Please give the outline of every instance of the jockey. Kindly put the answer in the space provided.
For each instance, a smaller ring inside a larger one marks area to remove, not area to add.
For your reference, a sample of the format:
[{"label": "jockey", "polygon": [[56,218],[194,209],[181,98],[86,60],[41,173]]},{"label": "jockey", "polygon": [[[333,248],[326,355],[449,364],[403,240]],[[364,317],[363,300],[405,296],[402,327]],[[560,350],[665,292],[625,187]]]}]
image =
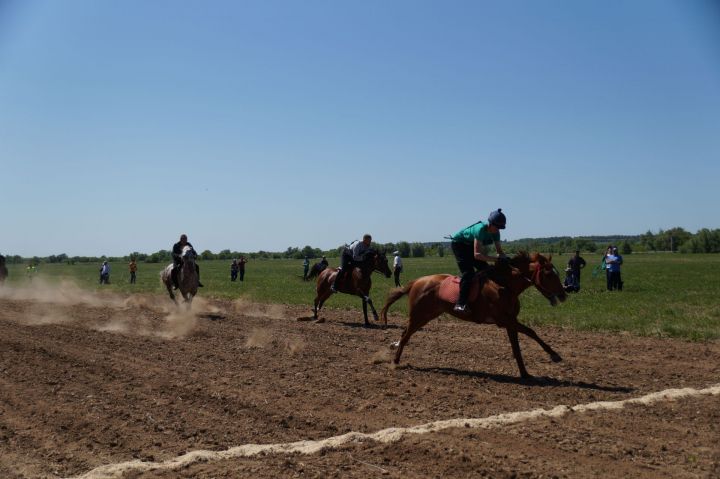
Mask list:
[{"label": "jockey", "polygon": [[[506,257],[501,247],[499,230],[506,228],[506,216],[499,209],[490,213],[487,223],[480,221],[463,229],[451,236],[451,247],[461,273],[459,298],[454,308],[455,312],[463,313],[467,311],[467,299],[470,292],[471,282],[476,270],[479,272],[489,268],[488,261],[494,261]],[[494,243],[498,257],[488,256],[486,246]]]},{"label": "jockey", "polygon": [[370,234],[365,234],[362,241],[357,240],[353,242],[343,250],[341,257],[341,265],[337,273],[334,281],[331,287],[331,291],[334,293],[338,292],[338,286],[341,280],[348,271],[352,271],[356,265],[364,261],[366,255],[370,249],[372,238]]},{"label": "jockey", "polygon": [[[171,272],[171,276],[175,290],[179,288],[178,271],[182,264],[182,251],[185,246],[190,246],[194,250],[192,244],[188,242],[186,234],[182,234],[179,241],[173,245],[172,251],[173,263],[173,268]],[[195,266],[198,279],[198,287],[204,287],[199,280],[199,266],[196,262]]]}]

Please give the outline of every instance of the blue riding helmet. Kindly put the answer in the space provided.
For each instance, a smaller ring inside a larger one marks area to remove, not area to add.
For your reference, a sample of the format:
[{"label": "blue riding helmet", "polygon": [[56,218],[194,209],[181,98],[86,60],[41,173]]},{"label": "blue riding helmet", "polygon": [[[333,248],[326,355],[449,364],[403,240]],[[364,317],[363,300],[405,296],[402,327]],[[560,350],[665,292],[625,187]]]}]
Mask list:
[{"label": "blue riding helmet", "polygon": [[491,212],[488,218],[488,223],[495,226],[499,229],[505,229],[506,225],[506,216],[503,214],[501,209]]}]

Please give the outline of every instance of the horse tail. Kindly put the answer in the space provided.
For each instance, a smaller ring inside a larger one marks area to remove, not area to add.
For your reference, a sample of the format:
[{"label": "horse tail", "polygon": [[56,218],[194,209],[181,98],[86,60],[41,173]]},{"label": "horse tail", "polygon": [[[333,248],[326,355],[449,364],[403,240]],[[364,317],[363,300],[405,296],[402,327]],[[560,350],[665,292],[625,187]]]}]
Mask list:
[{"label": "horse tail", "polygon": [[414,283],[414,281],[409,281],[404,287],[396,288],[390,291],[383,307],[381,311],[381,315],[385,326],[387,325],[387,313],[391,305],[403,296],[408,294]]}]

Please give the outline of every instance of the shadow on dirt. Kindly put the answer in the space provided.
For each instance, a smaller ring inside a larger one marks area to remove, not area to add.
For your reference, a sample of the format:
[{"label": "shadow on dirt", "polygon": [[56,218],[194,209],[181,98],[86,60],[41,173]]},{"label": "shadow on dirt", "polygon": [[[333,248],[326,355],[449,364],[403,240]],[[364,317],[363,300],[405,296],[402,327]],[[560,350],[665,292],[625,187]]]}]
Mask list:
[{"label": "shadow on dirt", "polygon": [[201,318],[208,319],[212,321],[215,321],[225,319],[225,316],[220,314],[216,314],[208,313],[209,314],[204,314],[200,315]]},{"label": "shadow on dirt", "polygon": [[594,390],[610,392],[630,393],[636,390],[633,388],[618,386],[604,386],[592,383],[588,383],[581,381],[575,381],[559,380],[554,378],[542,376],[536,376],[528,379],[502,374],[495,374],[483,372],[461,370],[454,368],[424,368],[409,366],[407,368],[417,371],[467,377],[488,379],[497,382],[542,387],[568,387]]},{"label": "shadow on dirt", "polygon": [[[378,323],[370,323],[367,327],[361,322],[336,321],[336,323],[347,327],[354,328],[377,329],[382,329],[382,325]],[[396,325],[389,324],[384,328],[389,330],[392,329],[404,329],[403,327]]]}]

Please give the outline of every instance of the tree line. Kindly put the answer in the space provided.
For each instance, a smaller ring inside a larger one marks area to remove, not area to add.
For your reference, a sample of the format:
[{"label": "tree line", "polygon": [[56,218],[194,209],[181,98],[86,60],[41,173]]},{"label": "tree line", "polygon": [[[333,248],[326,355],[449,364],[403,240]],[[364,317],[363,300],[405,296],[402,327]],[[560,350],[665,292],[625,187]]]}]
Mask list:
[{"label": "tree line", "polygon": [[[623,255],[641,252],[720,253],[720,229],[702,229],[693,234],[679,227],[666,230],[660,230],[656,233],[649,231],[641,235],[531,238],[503,242],[503,249],[510,254],[521,250],[555,253],[571,253],[577,250],[587,253],[603,251],[610,244],[617,246]],[[161,250],[153,253],[132,252],[124,256],[69,256],[65,253],[43,257],[23,257],[19,255],[6,255],[6,262],[11,264],[30,263],[95,263],[105,261],[115,262],[135,260],[139,262],[152,263],[172,262],[171,250]],[[315,259],[325,256],[330,258],[339,257],[344,245],[330,250],[323,250],[307,245],[302,248],[289,246],[284,252],[259,251],[255,252],[242,252],[225,249],[217,253],[207,250],[198,253],[201,260],[231,260],[243,256],[250,259]],[[444,256],[450,246],[450,242],[410,242],[402,241],[397,243],[373,243],[373,247],[389,255],[396,251],[404,258],[432,256]]]}]

